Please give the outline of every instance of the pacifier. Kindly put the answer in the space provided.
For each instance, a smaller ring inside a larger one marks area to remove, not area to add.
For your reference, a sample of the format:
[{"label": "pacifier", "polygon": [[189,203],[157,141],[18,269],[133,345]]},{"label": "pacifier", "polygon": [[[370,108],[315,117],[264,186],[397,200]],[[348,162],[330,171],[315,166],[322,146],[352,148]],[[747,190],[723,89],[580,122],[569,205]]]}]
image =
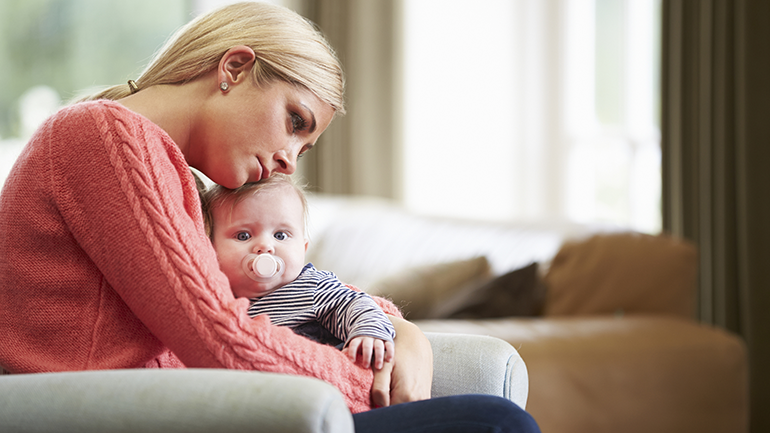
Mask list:
[{"label": "pacifier", "polygon": [[283,261],[280,257],[269,254],[250,254],[243,258],[242,264],[244,272],[253,280],[261,282],[266,282],[281,276],[285,269],[285,265]]}]

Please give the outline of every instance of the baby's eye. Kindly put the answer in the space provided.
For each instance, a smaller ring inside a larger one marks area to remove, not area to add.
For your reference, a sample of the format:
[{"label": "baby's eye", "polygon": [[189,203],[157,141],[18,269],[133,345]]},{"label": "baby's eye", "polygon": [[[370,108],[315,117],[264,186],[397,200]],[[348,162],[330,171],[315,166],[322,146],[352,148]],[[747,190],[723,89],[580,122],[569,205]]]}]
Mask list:
[{"label": "baby's eye", "polygon": [[236,235],[236,239],[240,241],[245,241],[251,238],[251,235],[247,232],[238,232]]},{"label": "baby's eye", "polygon": [[288,235],[284,232],[276,232],[274,235],[275,239],[282,241],[287,239],[288,237]]}]

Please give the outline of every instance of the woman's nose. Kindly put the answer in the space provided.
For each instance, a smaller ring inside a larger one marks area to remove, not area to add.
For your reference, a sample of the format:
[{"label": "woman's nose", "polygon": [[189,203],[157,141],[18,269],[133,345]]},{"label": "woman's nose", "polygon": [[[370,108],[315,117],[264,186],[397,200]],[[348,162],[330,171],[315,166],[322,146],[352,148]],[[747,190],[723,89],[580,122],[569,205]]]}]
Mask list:
[{"label": "woman's nose", "polygon": [[274,154],[274,160],[277,164],[276,171],[289,175],[293,174],[296,170],[297,161],[297,157],[292,153],[281,151]]}]

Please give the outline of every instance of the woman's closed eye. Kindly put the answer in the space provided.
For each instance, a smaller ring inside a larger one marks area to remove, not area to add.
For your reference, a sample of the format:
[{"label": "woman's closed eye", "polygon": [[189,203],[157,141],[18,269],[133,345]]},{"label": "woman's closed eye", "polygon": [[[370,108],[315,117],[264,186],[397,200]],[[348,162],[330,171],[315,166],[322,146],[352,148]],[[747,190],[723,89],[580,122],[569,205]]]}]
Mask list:
[{"label": "woman's closed eye", "polygon": [[291,113],[292,130],[294,134],[299,131],[303,131],[308,128],[308,123],[303,117],[295,113]]},{"label": "woman's closed eye", "polygon": [[313,146],[312,144],[308,144],[303,147],[300,152],[297,156],[298,159],[302,158]]}]

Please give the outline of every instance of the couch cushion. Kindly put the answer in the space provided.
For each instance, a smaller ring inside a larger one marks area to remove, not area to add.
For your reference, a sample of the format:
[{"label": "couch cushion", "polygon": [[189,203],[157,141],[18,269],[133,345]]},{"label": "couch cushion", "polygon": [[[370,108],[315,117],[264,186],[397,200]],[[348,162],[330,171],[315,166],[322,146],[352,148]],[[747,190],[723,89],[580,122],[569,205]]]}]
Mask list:
[{"label": "couch cushion", "polygon": [[696,251],[694,246],[684,240],[665,235],[655,236],[636,233],[615,233],[597,235],[581,241],[565,243],[552,261],[544,279],[547,289],[544,315],[573,315],[627,313],[650,313],[669,314],[689,318],[693,317],[696,279]]},{"label": "couch cushion", "polygon": [[468,304],[478,289],[491,278],[489,262],[482,256],[469,259],[437,264],[414,267],[378,280],[366,289],[367,293],[388,298],[401,308],[405,318],[410,320],[440,318],[445,317],[450,314]]},{"label": "couch cushion", "polygon": [[454,262],[481,256],[487,257],[493,275],[500,275],[535,262],[550,261],[565,239],[596,232],[596,228],[574,223],[551,221],[497,223],[449,219],[415,214],[394,202],[361,197],[326,196],[321,194],[309,194],[308,198],[310,215],[309,228],[311,240],[306,259],[318,268],[332,271],[344,282],[365,289],[377,281],[410,268]]},{"label": "couch cushion", "polygon": [[448,318],[467,319],[478,319],[483,318],[536,316],[541,314],[545,299],[546,290],[538,271],[538,263],[533,263],[522,268],[511,271],[488,282],[477,290],[466,306],[451,314]]}]

